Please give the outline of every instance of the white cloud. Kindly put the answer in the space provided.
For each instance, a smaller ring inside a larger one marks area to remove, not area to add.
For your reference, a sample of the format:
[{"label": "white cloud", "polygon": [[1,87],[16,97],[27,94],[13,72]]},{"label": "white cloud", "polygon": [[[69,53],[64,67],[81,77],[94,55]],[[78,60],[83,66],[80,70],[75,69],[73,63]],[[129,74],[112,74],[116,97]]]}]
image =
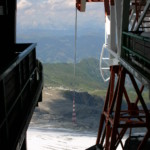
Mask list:
[{"label": "white cloud", "polygon": [[29,9],[25,11],[25,15],[29,16],[34,15],[36,10],[34,9]]},{"label": "white cloud", "polygon": [[32,6],[32,3],[27,1],[28,0],[19,0],[17,4],[18,9],[22,9]]},{"label": "white cloud", "polygon": [[[48,29],[53,29],[51,28],[60,29],[68,29],[70,26],[73,30],[74,29],[75,15],[75,0],[30,0],[30,3],[29,0],[18,0],[17,8],[18,6],[17,16],[18,26],[24,28],[33,28],[38,27]],[[104,16],[105,18],[104,11],[104,7],[102,3],[88,3],[87,5],[87,9],[85,13],[82,13],[78,12],[78,22],[79,28],[84,27],[90,25],[100,26],[104,24],[105,21]]]},{"label": "white cloud", "polygon": [[57,5],[64,8],[65,7],[70,7],[75,6],[75,0],[74,1],[72,0],[64,0],[66,1],[62,0],[48,0],[43,3],[45,3],[50,4],[56,6]]}]

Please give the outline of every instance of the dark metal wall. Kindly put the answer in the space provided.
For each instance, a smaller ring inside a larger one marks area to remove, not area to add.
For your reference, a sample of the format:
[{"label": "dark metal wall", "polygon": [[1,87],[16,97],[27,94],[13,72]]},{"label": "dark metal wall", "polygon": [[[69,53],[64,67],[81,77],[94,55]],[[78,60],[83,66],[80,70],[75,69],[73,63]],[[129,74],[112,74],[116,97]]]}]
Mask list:
[{"label": "dark metal wall", "polygon": [[7,55],[12,55],[13,49],[13,47],[12,49],[14,43],[16,43],[16,0],[0,0],[1,11],[0,18],[0,54],[1,52],[0,57],[3,58],[1,57],[5,58],[9,56]]},{"label": "dark metal wall", "polygon": [[27,146],[26,145],[26,132],[31,119],[35,108],[38,102],[40,102],[42,98],[43,79],[42,72],[42,64],[38,60],[36,56],[36,43],[20,44],[16,43],[16,6],[17,0],[0,0],[0,149],[11,150],[26,150]]},{"label": "dark metal wall", "polygon": [[15,150],[19,150],[23,148],[25,149],[25,146],[26,132],[31,119],[32,115],[37,104],[41,99],[42,88],[43,86],[42,71],[40,67],[36,64],[40,63],[36,58],[36,53],[35,48],[36,44],[17,44],[15,49],[20,50],[17,52],[21,52],[16,56],[16,58],[12,60],[9,66],[3,69],[0,73],[0,147],[5,147],[5,150]]}]

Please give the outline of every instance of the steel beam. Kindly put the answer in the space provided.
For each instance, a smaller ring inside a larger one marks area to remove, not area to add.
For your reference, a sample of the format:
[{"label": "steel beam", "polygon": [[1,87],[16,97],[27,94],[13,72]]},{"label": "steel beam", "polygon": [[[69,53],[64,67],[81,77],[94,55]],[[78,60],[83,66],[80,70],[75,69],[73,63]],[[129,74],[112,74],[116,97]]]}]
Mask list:
[{"label": "steel beam", "polygon": [[[130,137],[132,128],[144,128],[148,129],[143,139],[140,144],[139,143],[138,149],[142,149],[150,136],[150,131],[149,127],[150,121],[150,111],[147,107],[142,96],[142,91],[143,93],[144,86],[142,85],[140,89],[138,87],[133,75],[122,66],[111,66],[110,69],[111,75],[108,88],[105,102],[102,114],[101,115],[100,123],[96,144],[100,144],[104,150],[113,150],[117,149],[117,148],[120,143],[123,150],[124,146],[122,140],[122,139],[129,129],[130,131]],[[125,87],[126,75],[128,75],[134,88],[137,95],[134,102],[130,100],[127,91]],[[128,110],[122,110],[122,107],[123,95],[125,95],[125,100],[128,106]],[[139,110],[138,106],[138,102],[141,102],[143,108]],[[117,84],[113,84],[115,83],[115,76],[117,76]]]},{"label": "steel beam", "polygon": [[150,4],[150,0],[148,0],[145,7],[144,6],[143,14],[141,15],[137,24],[134,31],[138,31],[139,28],[143,20],[146,15],[147,11],[149,10]]}]

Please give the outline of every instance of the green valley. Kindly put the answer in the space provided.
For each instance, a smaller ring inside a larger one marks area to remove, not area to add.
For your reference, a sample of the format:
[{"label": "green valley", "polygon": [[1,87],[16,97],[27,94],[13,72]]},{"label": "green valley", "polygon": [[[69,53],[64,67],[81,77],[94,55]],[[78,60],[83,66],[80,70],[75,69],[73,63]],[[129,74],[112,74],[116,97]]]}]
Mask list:
[{"label": "green valley", "polygon": [[99,60],[92,58],[88,58],[90,59],[84,59],[78,63],[76,65],[76,74],[74,79],[74,64],[69,63],[63,63],[43,64],[44,68],[44,81],[46,86],[61,86],[65,88],[76,89],[82,91],[86,91],[103,90],[107,88],[107,83],[105,83],[102,79],[100,75],[99,64]]}]

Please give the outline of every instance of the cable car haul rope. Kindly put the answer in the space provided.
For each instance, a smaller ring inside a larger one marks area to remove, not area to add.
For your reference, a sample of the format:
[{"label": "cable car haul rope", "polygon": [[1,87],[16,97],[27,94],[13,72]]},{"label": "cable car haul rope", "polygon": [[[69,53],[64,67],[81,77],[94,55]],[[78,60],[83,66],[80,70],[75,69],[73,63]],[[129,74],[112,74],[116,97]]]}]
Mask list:
[{"label": "cable car haul rope", "polygon": [[74,43],[75,41],[74,46],[75,44],[74,51],[74,72],[73,87],[74,88],[73,95],[73,108],[72,117],[72,121],[75,125],[76,121],[76,117],[75,104],[75,98],[76,96],[75,92],[76,94],[75,90],[76,76],[76,58],[77,44],[77,9],[75,6],[75,39]]}]

